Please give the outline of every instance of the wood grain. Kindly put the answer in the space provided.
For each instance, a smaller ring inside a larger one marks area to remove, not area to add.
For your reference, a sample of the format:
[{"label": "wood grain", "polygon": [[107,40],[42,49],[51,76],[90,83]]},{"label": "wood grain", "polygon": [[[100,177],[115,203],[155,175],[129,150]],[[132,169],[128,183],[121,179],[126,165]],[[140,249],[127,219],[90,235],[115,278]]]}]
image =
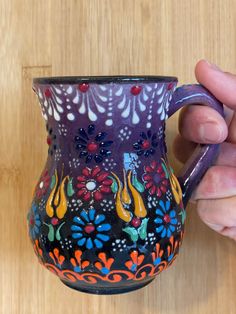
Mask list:
[{"label": "wood grain", "polygon": [[[158,74],[179,76],[180,83],[194,81],[194,65],[199,58],[207,58],[229,71],[236,72],[236,47],[235,28],[236,4],[234,0],[77,0],[50,0],[44,1],[28,0],[0,0],[0,7],[0,134],[1,138],[0,157],[0,313],[7,314],[77,313],[90,314],[102,313],[121,314],[145,313],[180,314],[228,314],[236,312],[236,257],[235,244],[211,231],[201,223],[195,212],[194,207],[189,206],[186,236],[181,253],[174,266],[162,274],[149,286],[139,291],[125,295],[111,296],[97,296],[82,294],[69,289],[60,283],[58,279],[38,264],[27,236],[26,216],[32,195],[32,191],[46,158],[45,131],[37,101],[31,90],[31,81],[33,76],[61,75]],[[168,124],[167,138],[170,151],[173,138],[177,131],[177,115]],[[180,165],[174,159],[170,152],[170,157],[175,168],[179,169]]]}]

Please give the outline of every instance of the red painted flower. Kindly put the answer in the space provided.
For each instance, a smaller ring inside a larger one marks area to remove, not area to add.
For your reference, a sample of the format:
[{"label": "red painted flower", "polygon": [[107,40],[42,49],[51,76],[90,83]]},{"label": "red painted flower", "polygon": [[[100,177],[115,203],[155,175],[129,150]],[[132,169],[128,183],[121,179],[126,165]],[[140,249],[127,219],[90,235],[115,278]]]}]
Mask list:
[{"label": "red painted flower", "polygon": [[78,191],[77,193],[78,197],[82,197],[84,201],[89,201],[93,199],[97,201],[101,200],[103,198],[103,194],[106,194],[111,193],[111,186],[113,181],[109,177],[109,173],[107,172],[102,171],[99,166],[95,166],[95,168],[91,169],[87,167],[82,170],[82,175],[77,177],[77,181],[78,181],[77,185]]},{"label": "red painted flower", "polygon": [[42,175],[36,187],[35,193],[37,198],[41,198],[46,192],[48,187],[49,187],[50,181],[50,177],[47,170],[42,174]]},{"label": "red painted flower", "polygon": [[162,166],[162,164],[158,164],[156,161],[152,161],[150,165],[144,167],[145,172],[143,176],[143,179],[145,183],[145,187],[149,190],[150,195],[155,195],[155,194],[159,197],[167,191],[168,179],[167,181],[166,175]]}]

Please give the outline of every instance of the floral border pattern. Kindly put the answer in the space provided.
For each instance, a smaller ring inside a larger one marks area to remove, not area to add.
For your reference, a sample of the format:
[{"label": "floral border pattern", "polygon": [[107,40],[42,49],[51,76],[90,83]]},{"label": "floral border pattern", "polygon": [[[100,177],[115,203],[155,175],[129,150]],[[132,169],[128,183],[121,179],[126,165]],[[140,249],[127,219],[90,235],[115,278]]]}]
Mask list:
[{"label": "floral border pattern", "polygon": [[175,240],[173,236],[169,239],[169,242],[166,248],[167,260],[162,259],[165,254],[159,243],[156,244],[155,251],[151,252],[150,255],[152,262],[150,263],[144,263],[145,258],[144,254],[140,254],[137,250],[133,250],[130,254],[130,259],[124,263],[127,269],[114,269],[112,266],[114,262],[114,258],[110,258],[105,255],[107,254],[101,251],[98,255],[98,259],[94,264],[94,265],[98,272],[96,273],[86,272],[86,268],[90,266],[90,262],[86,260],[83,260],[83,254],[81,250],[75,251],[75,257],[70,258],[71,269],[63,269],[63,265],[65,261],[65,257],[59,253],[59,249],[55,248],[53,252],[49,252],[49,256],[53,262],[51,263],[44,262],[44,257],[42,249],[40,248],[38,240],[34,240],[34,248],[35,252],[38,257],[41,264],[61,279],[70,282],[84,281],[89,284],[95,284],[99,281],[104,281],[112,283],[116,283],[125,280],[132,280],[137,281],[145,279],[147,277],[151,277],[155,276],[173,264],[178,254],[179,248],[181,246],[183,237],[183,232],[181,232],[179,240]]}]

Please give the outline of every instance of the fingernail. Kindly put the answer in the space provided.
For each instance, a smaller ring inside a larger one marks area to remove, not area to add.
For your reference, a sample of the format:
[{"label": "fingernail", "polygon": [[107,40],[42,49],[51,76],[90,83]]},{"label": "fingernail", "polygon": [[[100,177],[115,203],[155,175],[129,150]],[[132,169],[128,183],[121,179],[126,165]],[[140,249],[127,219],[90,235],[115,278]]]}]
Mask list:
[{"label": "fingernail", "polygon": [[222,71],[218,66],[213,63],[212,63],[207,60],[204,61],[209,65],[209,67],[212,69],[218,71]]},{"label": "fingernail", "polygon": [[200,137],[204,142],[213,143],[223,140],[223,129],[220,127],[214,122],[208,122],[199,126],[199,135]]}]

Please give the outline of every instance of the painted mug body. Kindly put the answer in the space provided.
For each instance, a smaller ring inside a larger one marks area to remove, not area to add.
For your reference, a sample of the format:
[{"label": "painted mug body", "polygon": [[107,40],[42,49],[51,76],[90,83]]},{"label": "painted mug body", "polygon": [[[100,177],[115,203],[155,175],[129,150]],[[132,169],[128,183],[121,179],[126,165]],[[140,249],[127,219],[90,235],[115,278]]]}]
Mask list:
[{"label": "painted mug body", "polygon": [[157,274],[171,265],[177,256],[182,241],[186,214],[183,203],[181,186],[185,188],[184,182],[178,181],[168,161],[165,140],[165,121],[170,112],[177,80],[171,77],[103,77],[93,78],[62,78],[34,79],[33,89],[38,96],[47,130],[48,157],[45,167],[37,184],[28,217],[29,234],[40,263],[56,275],[67,285],[80,291],[101,294],[108,294],[128,292],[144,286],[153,280]]}]

